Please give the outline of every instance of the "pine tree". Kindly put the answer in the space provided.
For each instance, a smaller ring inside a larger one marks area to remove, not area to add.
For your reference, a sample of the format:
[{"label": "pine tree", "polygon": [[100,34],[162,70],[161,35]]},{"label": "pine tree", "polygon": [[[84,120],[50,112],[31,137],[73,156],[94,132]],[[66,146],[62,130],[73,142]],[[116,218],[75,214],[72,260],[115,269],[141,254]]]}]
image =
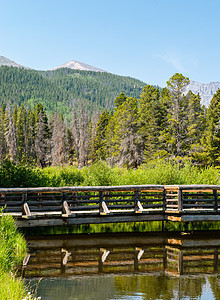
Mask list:
[{"label": "pine tree", "polygon": [[170,92],[170,97],[171,101],[168,104],[168,112],[169,110],[168,118],[169,128],[168,143],[170,147],[171,152],[171,156],[176,157],[182,157],[185,155],[187,128],[187,123],[188,119],[187,112],[187,103],[184,95],[183,94],[186,87],[190,82],[188,78],[183,76],[182,74],[176,73],[171,77],[167,83],[167,86]]},{"label": "pine tree", "polygon": [[108,111],[104,110],[97,121],[95,122],[93,121],[91,125],[90,145],[90,157],[93,163],[97,160],[105,160],[106,158],[106,131],[110,116],[109,115]]},{"label": "pine tree", "polygon": [[26,162],[28,161],[27,157],[28,153],[28,128],[27,117],[27,113],[23,105],[18,109],[17,124],[17,148],[18,160],[20,161],[24,160]]},{"label": "pine tree", "polygon": [[164,115],[166,115],[166,111],[162,101],[161,100],[159,90],[150,85],[144,87],[143,91],[139,100],[139,134],[141,138],[142,151],[145,157],[145,160],[148,159],[160,156],[160,152],[162,147],[161,139],[160,136],[163,129],[164,121]]},{"label": "pine tree", "polygon": [[117,164],[122,166],[131,167],[135,167],[139,166],[143,158],[141,152],[140,141],[138,133],[138,106],[137,99],[127,98],[125,102],[119,106],[113,116],[110,120],[106,132],[106,136],[108,156],[108,161],[112,164]]},{"label": "pine tree", "polygon": [[45,167],[48,162],[48,155],[49,143],[48,139],[49,137],[49,133],[48,122],[46,114],[44,111],[42,104],[38,104],[35,110],[35,121],[36,119],[35,128],[35,151],[36,155],[37,165],[41,167]]},{"label": "pine tree", "polygon": [[1,109],[0,110],[0,163],[6,156],[6,144],[5,133],[6,117],[5,105],[3,104]]},{"label": "pine tree", "polygon": [[191,157],[195,160],[197,156],[202,150],[201,143],[201,139],[204,133],[205,125],[205,108],[201,106],[201,99],[199,95],[200,94],[196,95],[189,91],[186,96],[185,98],[187,103],[187,118],[188,116],[187,125],[186,144],[186,152],[187,156]]},{"label": "pine tree", "polygon": [[214,95],[212,99],[209,107],[207,111],[207,125],[204,138],[203,137],[204,152],[202,156],[206,164],[213,164],[219,166],[220,164],[220,88]]}]

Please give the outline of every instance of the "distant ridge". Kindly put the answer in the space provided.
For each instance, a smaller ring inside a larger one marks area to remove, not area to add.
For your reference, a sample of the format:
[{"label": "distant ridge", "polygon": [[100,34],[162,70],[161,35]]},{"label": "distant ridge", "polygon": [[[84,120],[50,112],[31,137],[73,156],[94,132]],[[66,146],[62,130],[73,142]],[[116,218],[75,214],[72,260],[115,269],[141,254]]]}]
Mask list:
[{"label": "distant ridge", "polygon": [[54,70],[62,68],[67,68],[75,70],[93,71],[96,72],[108,72],[101,69],[95,67],[84,63],[72,60],[64,64],[54,68],[51,70]]},{"label": "distant ridge", "polygon": [[18,64],[11,60],[3,56],[0,56],[0,66],[4,66],[15,67],[28,69],[28,68],[19,64]]},{"label": "distant ridge", "polygon": [[[207,84],[205,84],[198,82],[194,81],[190,81],[190,83],[187,87],[186,89],[186,93],[190,90],[195,94],[200,94],[201,100],[201,104],[207,107],[210,105],[210,102],[213,96],[220,87],[220,82],[211,82]],[[80,62],[72,60],[55,68],[49,71],[53,71],[62,68],[66,68],[74,70],[90,71],[97,72],[105,73],[112,74],[106,71],[87,64]],[[0,56],[0,66],[4,66],[22,68],[29,70],[31,70],[30,68],[26,67],[15,62],[3,56]]]},{"label": "distant ridge", "polygon": [[190,81],[190,84],[187,86],[186,91],[187,93],[190,89],[194,94],[199,94],[201,98],[201,104],[207,107],[210,105],[210,102],[213,96],[220,87],[220,82],[211,82],[207,84],[205,84],[198,82],[194,81]]}]

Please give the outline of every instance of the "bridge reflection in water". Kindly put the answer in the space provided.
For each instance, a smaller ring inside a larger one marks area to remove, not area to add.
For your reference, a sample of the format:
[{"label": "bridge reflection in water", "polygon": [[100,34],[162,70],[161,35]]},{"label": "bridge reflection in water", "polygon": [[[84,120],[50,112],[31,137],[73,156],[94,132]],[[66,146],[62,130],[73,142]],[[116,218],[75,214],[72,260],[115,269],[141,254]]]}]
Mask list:
[{"label": "bridge reflection in water", "polygon": [[77,235],[41,237],[28,237],[29,251],[23,262],[22,271],[24,276],[28,278],[35,277],[63,277],[79,275],[109,274],[154,273],[158,273],[173,275],[175,276],[193,274],[218,274],[220,271],[219,265],[220,253],[220,235],[209,233],[209,238],[204,238],[204,234],[185,235],[157,234],[111,234]]}]

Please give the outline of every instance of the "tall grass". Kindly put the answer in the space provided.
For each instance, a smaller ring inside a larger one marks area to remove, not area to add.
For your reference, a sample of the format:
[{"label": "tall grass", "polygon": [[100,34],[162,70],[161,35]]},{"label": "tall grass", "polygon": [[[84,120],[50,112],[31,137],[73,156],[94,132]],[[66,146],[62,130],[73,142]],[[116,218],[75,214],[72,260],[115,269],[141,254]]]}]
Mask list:
[{"label": "tall grass", "polygon": [[30,293],[29,294],[22,279],[16,278],[13,274],[15,266],[22,261],[26,253],[26,243],[22,235],[18,232],[14,221],[12,216],[0,213],[0,268],[0,300],[11,300],[34,299]]}]

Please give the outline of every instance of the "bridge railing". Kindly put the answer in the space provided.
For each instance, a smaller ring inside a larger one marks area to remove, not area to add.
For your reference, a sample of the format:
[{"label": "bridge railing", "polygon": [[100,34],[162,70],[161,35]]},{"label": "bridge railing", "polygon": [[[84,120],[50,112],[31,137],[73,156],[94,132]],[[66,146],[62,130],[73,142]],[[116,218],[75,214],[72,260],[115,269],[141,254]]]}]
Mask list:
[{"label": "bridge railing", "polygon": [[11,213],[15,216],[29,217],[37,215],[39,216],[50,215],[59,215],[65,217],[89,214],[107,215],[112,214],[147,213],[163,213],[176,212],[180,213],[201,212],[210,212],[217,213],[220,206],[220,186],[194,185],[165,186],[157,185],[137,185],[135,186],[81,187],[42,188],[0,188],[0,208],[5,213]]},{"label": "bridge railing", "polygon": [[181,186],[165,186],[166,194],[166,211],[190,212],[198,211],[199,212],[203,211],[212,212],[217,212],[220,207],[220,186],[208,185],[183,185]]},{"label": "bridge railing", "polygon": [[105,215],[113,213],[115,214],[126,213],[138,213],[155,211],[164,212],[165,210],[165,195],[163,186],[156,185],[158,186],[144,185],[146,186],[124,186],[102,187],[74,187],[52,188],[30,188],[24,189],[20,188],[12,189],[0,189],[0,208],[2,208],[4,213],[11,213],[16,216],[31,217],[31,216],[48,214],[61,215],[64,217],[75,216],[81,214],[96,214]]}]

